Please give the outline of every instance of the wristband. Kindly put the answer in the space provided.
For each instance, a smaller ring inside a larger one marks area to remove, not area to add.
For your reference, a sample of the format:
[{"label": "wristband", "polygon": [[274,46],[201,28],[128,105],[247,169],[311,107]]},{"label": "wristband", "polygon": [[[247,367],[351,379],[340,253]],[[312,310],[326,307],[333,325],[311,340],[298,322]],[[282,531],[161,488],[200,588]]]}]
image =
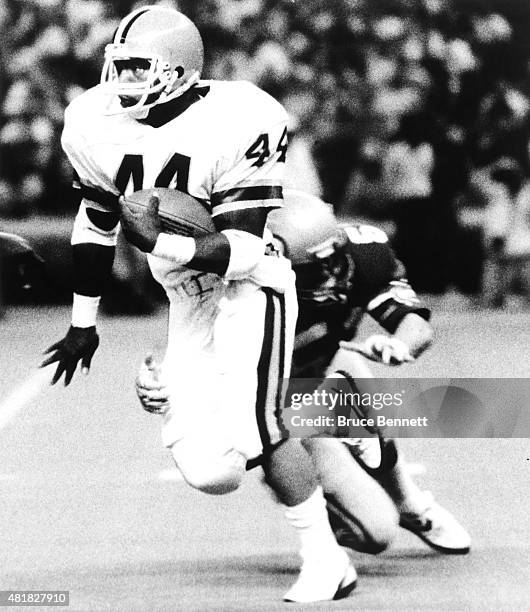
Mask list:
[{"label": "wristband", "polygon": [[263,239],[248,232],[240,230],[228,229],[221,232],[228,240],[230,247],[230,256],[227,269],[224,276],[227,280],[238,280],[247,278],[252,271],[258,264],[265,253],[265,243]]},{"label": "wristband", "polygon": [[194,239],[190,237],[186,237],[178,235],[172,235],[164,233],[160,233],[157,239],[155,246],[152,251],[151,255],[169,260],[179,265],[184,265],[190,262],[194,258],[196,247],[196,243]]},{"label": "wristband", "polygon": [[73,327],[86,328],[95,326],[99,303],[101,298],[98,296],[96,297],[86,296],[74,293],[73,296],[72,317],[71,322]]}]

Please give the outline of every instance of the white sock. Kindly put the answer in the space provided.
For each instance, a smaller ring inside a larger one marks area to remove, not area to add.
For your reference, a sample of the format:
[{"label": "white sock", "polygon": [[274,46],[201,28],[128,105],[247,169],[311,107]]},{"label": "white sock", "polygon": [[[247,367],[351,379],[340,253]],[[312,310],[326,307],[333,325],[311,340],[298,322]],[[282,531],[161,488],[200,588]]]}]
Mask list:
[{"label": "white sock", "polygon": [[300,553],[303,560],[321,558],[325,558],[326,554],[342,552],[336,540],[329,523],[325,500],[322,489],[319,485],[309,498],[296,506],[285,507],[285,515],[287,520],[295,529],[299,537],[301,545]]}]

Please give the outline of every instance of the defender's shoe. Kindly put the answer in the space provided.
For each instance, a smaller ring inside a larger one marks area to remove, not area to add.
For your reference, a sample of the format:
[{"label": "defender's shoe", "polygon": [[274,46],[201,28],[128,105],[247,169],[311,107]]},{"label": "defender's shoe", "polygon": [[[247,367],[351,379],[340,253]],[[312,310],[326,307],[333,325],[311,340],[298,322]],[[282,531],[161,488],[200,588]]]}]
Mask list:
[{"label": "defender's shoe", "polygon": [[304,560],[298,579],[284,597],[284,601],[291,602],[307,603],[321,601],[326,601],[342,599],[351,593],[356,586],[357,574],[354,567],[345,551],[338,549],[338,553],[333,552],[333,558],[321,557],[315,560]]},{"label": "defender's shoe", "polygon": [[415,534],[433,549],[445,554],[467,554],[470,550],[471,541],[468,533],[452,514],[434,500],[432,493],[425,491],[424,496],[424,509],[420,512],[400,512],[400,526]]},{"label": "defender's shoe", "polygon": [[350,453],[366,472],[376,479],[380,478],[382,475],[392,470],[396,463],[398,456],[396,447],[394,441],[390,438],[385,438],[381,435],[373,437],[359,438],[343,438],[342,441],[348,449]]},{"label": "defender's shoe", "polygon": [[351,454],[366,468],[371,469],[377,469],[381,464],[381,450],[379,438],[377,437],[365,438],[345,438],[341,440],[349,449]]}]

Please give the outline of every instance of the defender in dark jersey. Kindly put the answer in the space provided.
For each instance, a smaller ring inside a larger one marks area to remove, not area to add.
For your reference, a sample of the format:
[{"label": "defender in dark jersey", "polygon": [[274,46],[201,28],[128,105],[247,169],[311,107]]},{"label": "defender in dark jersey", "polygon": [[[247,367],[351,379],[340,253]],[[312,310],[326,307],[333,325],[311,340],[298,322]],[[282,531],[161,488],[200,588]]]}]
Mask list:
[{"label": "defender in dark jersey", "polygon": [[[386,234],[377,228],[369,226],[344,225],[339,230],[340,247],[327,258],[329,262],[319,261],[296,265],[298,296],[301,304],[298,321],[292,373],[293,377],[319,377],[326,371],[339,348],[339,341],[354,339],[363,314],[367,313],[389,333],[393,334],[406,316],[414,313],[426,321],[430,320],[430,311],[420,301],[406,279],[404,267],[395,257],[388,243]],[[423,333],[430,336],[426,326]]]},{"label": "defender in dark jersey", "polygon": [[[279,246],[291,260],[296,273],[299,310],[292,370],[292,378],[328,378],[322,384],[343,376],[355,386],[355,379],[372,377],[365,358],[395,366],[414,360],[431,345],[433,333],[429,324],[430,314],[407,281],[404,266],[395,256],[383,231],[368,225],[338,224],[330,207],[317,198],[295,191],[285,191],[285,209],[272,214],[268,224]],[[431,494],[420,490],[411,477],[394,441],[380,436],[342,439],[314,437],[304,441],[314,459],[328,503],[328,507],[337,538],[344,545],[366,552],[377,553],[386,548],[395,533],[397,524],[413,532],[434,549],[447,554],[466,554],[470,548],[470,538],[466,531],[448,511],[435,502]],[[371,335],[360,345],[354,340],[361,320],[366,312],[388,333]],[[387,496],[381,496],[383,488],[391,498],[394,508],[388,509]],[[362,475],[352,456],[366,469]]]}]

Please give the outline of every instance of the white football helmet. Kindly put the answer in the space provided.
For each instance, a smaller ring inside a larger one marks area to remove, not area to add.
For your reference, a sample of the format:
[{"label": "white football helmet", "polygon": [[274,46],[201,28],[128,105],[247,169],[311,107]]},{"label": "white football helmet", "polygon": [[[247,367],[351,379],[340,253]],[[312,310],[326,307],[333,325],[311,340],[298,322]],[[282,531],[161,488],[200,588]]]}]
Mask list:
[{"label": "white football helmet", "polygon": [[[102,71],[101,82],[109,92],[118,95],[122,100],[127,100],[128,104],[115,105],[107,114],[134,113],[168,101],[181,95],[199,80],[203,68],[204,54],[203,43],[199,32],[194,23],[181,13],[173,9],[159,6],[145,6],[132,12],[121,21],[111,44],[107,45],[105,51],[105,61]],[[119,76],[120,63],[129,60],[146,60],[147,77],[143,82],[120,83]]]},{"label": "white football helmet", "polygon": [[297,291],[300,298],[321,305],[346,301],[353,274],[353,260],[345,248],[348,238],[338,223],[331,206],[314,196],[296,190],[284,189],[284,207],[271,212],[268,217],[267,226],[274,236],[276,245],[291,262],[297,277]]}]

